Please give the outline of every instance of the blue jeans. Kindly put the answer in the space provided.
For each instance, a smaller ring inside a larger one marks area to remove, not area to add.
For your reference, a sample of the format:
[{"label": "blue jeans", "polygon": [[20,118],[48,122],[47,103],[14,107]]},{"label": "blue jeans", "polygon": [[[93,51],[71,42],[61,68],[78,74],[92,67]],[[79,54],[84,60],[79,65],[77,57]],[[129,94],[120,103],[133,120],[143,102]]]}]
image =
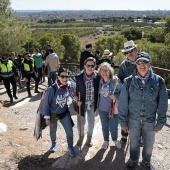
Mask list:
[{"label": "blue jeans", "polygon": [[[72,147],[73,145],[73,134],[72,125],[70,117],[70,113],[68,112],[63,119],[60,120],[61,123],[64,128],[64,131],[65,129],[67,139],[68,147]],[[50,135],[51,141],[52,143],[56,143],[56,138],[57,124],[58,120],[56,118],[55,122],[50,124]]]},{"label": "blue jeans", "polygon": [[[53,83],[55,83],[56,77],[56,71],[54,72],[50,72],[50,73],[48,77],[48,85],[51,86],[52,84],[52,82],[53,80]],[[51,82],[51,78],[52,80]]]},{"label": "blue jeans", "polygon": [[136,161],[138,161],[140,153],[139,143],[140,135],[142,136],[143,144],[143,146],[144,144],[142,153],[143,161],[146,162],[150,162],[151,160],[152,152],[155,139],[155,134],[154,130],[155,126],[155,122],[150,123],[146,122],[140,122],[139,120],[129,119],[129,125],[130,143],[130,156],[131,160]]},{"label": "blue jeans", "polygon": [[116,141],[118,136],[118,115],[113,115],[115,116],[111,119],[109,119],[109,114],[108,112],[100,111],[99,109],[100,120],[101,118],[102,129],[104,140],[105,141],[109,141],[109,130],[111,134],[111,136],[113,141]]},{"label": "blue jeans", "polygon": [[[92,137],[94,126],[95,121],[95,117],[94,106],[92,106],[91,105],[90,110],[86,110],[88,109],[86,108],[84,116],[85,116],[85,117],[81,116],[81,136],[84,136],[84,127],[86,122],[86,114],[87,116],[87,120],[88,124],[87,129],[87,135]],[[80,131],[79,120],[79,114],[77,118],[78,126],[77,126],[78,128],[78,132]]]}]

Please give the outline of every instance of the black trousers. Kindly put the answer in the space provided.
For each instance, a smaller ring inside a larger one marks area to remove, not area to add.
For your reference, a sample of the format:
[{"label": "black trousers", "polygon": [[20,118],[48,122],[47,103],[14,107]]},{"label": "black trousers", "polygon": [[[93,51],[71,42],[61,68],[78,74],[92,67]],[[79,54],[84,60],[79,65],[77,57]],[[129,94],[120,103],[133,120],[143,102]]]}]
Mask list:
[{"label": "black trousers", "polygon": [[41,68],[37,68],[38,74],[38,80],[39,82],[42,81],[42,66]]},{"label": "black trousers", "polygon": [[35,73],[34,71],[34,73],[30,73],[26,78],[28,79],[28,82],[26,82],[27,90],[28,94],[30,95],[31,94],[30,89],[30,82],[31,78],[33,78],[35,82],[35,91],[39,90],[38,89],[38,87],[39,81],[37,75]]},{"label": "black trousers", "polygon": [[13,92],[13,96],[16,96],[16,89],[17,91],[16,81],[14,77],[15,76],[12,76],[8,78],[3,78],[4,85],[6,89],[6,91],[9,97],[12,98],[12,96],[10,88],[10,82],[12,84]]}]

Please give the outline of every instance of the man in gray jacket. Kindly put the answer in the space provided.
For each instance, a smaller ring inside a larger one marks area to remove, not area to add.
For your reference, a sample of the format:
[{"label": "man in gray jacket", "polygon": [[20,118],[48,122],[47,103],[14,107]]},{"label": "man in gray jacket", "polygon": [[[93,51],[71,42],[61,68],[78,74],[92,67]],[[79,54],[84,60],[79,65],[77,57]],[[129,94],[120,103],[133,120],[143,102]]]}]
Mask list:
[{"label": "man in gray jacket", "polygon": [[[119,107],[118,105],[119,113],[119,119],[121,128],[125,133],[129,132],[130,140],[130,160],[127,165],[127,170],[134,170],[137,165],[139,157],[139,139],[141,134],[143,141],[143,145],[142,160],[141,165],[145,167],[145,169],[150,170],[154,169],[150,162],[151,162],[151,157],[154,143],[155,139],[155,132],[160,131],[166,122],[166,115],[168,104],[168,95],[164,80],[163,78],[153,73],[151,66],[151,58],[149,54],[145,52],[139,52],[136,57],[136,69],[132,75],[125,79],[120,95],[119,100]],[[155,120],[157,115],[157,121]]]}]

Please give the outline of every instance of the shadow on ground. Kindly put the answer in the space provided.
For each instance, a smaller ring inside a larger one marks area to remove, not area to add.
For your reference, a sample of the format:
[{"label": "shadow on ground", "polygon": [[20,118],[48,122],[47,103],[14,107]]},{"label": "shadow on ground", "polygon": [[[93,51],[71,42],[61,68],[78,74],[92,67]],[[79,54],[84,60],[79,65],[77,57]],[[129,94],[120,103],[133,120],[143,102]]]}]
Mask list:
[{"label": "shadow on ground", "polygon": [[60,157],[56,158],[49,158],[49,157],[51,153],[48,151],[43,155],[32,155],[25,157],[19,161],[18,165],[18,169],[21,170],[49,170],[52,168],[50,168],[53,163],[57,161]]}]

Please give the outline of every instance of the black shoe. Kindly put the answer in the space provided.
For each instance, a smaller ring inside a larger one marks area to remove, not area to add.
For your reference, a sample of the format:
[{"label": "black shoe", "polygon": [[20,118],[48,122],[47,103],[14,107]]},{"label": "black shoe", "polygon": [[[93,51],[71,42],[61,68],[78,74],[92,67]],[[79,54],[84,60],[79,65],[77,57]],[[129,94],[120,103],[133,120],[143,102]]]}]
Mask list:
[{"label": "black shoe", "polygon": [[127,143],[127,138],[123,138],[123,136],[120,141],[122,144]]},{"label": "black shoe", "polygon": [[143,142],[140,138],[139,142],[139,146],[142,147],[143,147]]},{"label": "black shoe", "polygon": [[134,161],[130,160],[127,164],[127,170],[135,170],[136,167],[138,163],[136,162],[138,161]]},{"label": "black shoe", "polygon": [[32,97],[32,95],[30,94],[28,94],[28,97]]},{"label": "black shoe", "polygon": [[40,93],[40,91],[36,90],[35,89],[34,93]]},{"label": "black shoe", "polygon": [[16,99],[18,99],[18,97],[16,96],[12,96]]},{"label": "black shoe", "polygon": [[25,87],[21,86],[20,85],[19,89],[23,89]]},{"label": "black shoe", "polygon": [[150,162],[143,162],[143,160],[140,164],[141,166],[145,168],[145,170],[155,170],[155,169],[151,164]]},{"label": "black shoe", "polygon": [[13,98],[11,96],[10,101],[11,104],[13,102]]}]

